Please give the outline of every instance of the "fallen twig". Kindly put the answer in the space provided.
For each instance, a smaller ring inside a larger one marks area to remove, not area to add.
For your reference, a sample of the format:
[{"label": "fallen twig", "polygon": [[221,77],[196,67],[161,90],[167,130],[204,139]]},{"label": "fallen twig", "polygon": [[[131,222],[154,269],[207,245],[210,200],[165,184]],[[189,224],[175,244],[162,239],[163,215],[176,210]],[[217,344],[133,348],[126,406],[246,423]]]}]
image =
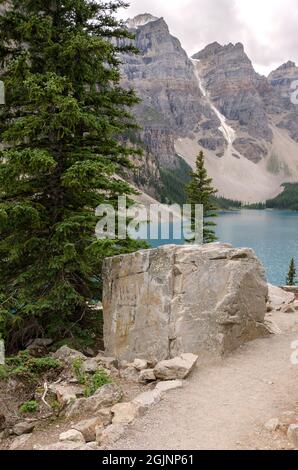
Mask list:
[{"label": "fallen twig", "polygon": [[41,399],[44,404],[49,408],[51,409],[51,407],[47,402],[45,399],[48,392],[48,385],[46,381],[44,383],[44,391],[43,395]]}]

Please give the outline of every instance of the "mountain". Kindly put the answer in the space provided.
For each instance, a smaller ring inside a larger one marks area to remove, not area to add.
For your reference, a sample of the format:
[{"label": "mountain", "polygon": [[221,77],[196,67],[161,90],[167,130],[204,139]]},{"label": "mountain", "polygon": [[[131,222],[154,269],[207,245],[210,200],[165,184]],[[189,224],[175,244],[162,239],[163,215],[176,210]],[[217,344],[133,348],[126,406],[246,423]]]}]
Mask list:
[{"label": "mountain", "polygon": [[259,91],[266,84],[263,77],[259,76],[254,70],[251,62],[245,53],[243,45],[239,43],[222,46],[217,43],[213,43],[197,54],[192,57],[198,60],[198,70],[204,86],[217,109],[229,120],[233,122],[233,127],[237,132],[233,147],[248,159],[257,163],[268,153],[266,144],[272,142],[273,136]]},{"label": "mountain", "polygon": [[288,61],[270,74],[268,78],[268,81],[270,85],[270,93],[266,96],[265,96],[268,113],[273,116],[277,127],[288,130],[290,137],[298,143],[298,103],[294,104],[291,99],[294,91],[291,86],[295,81],[298,85],[298,68],[294,62]]},{"label": "mountain", "polygon": [[[190,167],[194,165],[196,155],[201,149],[205,153],[208,172],[213,178],[220,196],[252,203],[264,201],[274,197],[282,191],[281,183],[298,181],[298,105],[291,104],[291,83],[298,78],[298,68],[292,61],[284,64],[266,78],[256,72],[241,43],[224,45],[214,42],[189,59],[179,40],[171,35],[165,20],[145,13],[127,21],[127,26],[135,35],[134,45],[140,50],[139,55],[127,54],[122,57],[122,85],[136,90],[141,100],[134,113],[142,129],[138,137],[143,143],[146,156],[133,180],[142,189],[146,189],[152,196],[175,201],[175,191],[179,202],[183,199],[183,188]],[[154,168],[153,186],[149,181],[151,172],[149,165]]]}]

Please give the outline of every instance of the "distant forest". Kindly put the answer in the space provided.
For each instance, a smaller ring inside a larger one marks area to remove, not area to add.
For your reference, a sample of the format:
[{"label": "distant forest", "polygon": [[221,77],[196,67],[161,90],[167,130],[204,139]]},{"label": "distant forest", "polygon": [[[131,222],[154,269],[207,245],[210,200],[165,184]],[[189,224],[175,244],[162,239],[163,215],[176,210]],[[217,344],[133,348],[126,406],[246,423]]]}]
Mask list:
[{"label": "distant forest", "polygon": [[283,192],[275,198],[270,200],[267,200],[266,203],[246,204],[242,203],[239,201],[228,199],[221,197],[216,197],[215,201],[219,210],[235,210],[243,208],[260,210],[267,209],[274,209],[289,210],[298,211],[298,183],[286,183],[282,185],[284,188]]},{"label": "distant forest", "polygon": [[266,207],[274,209],[286,209],[291,210],[298,211],[298,183],[286,183],[282,185],[284,186],[284,191],[279,195],[275,198],[266,202]]}]

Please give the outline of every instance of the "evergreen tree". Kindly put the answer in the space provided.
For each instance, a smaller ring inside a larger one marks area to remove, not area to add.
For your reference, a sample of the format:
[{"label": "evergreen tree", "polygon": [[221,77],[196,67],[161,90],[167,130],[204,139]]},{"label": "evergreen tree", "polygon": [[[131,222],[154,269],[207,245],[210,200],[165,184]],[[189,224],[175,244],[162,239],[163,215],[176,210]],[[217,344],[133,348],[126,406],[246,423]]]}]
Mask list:
[{"label": "evergreen tree", "polygon": [[130,186],[115,176],[119,170],[130,166],[129,155],[141,153],[122,143],[118,137],[136,126],[128,111],[138,101],[133,91],[126,91],[119,86],[119,53],[134,50],[130,44],[132,36],[114,16],[118,9],[126,5],[120,0],[105,1],[77,0],[10,0],[8,9],[0,9],[0,79],[4,81],[6,93],[6,105],[0,108],[0,131],[2,143],[0,153],[0,332],[10,348],[24,345],[30,337],[43,334],[51,335],[55,339],[79,335],[90,339],[92,331],[87,329],[92,317],[91,300],[99,296],[101,263],[105,256],[135,250],[139,244],[130,240],[97,240],[95,236],[96,219],[94,210],[100,203],[116,204],[117,196],[132,193]]},{"label": "evergreen tree", "polygon": [[286,285],[291,286],[295,286],[296,284],[296,269],[295,262],[294,258],[292,258],[290,264],[288,273],[286,281]]},{"label": "evergreen tree", "polygon": [[[216,224],[209,219],[217,216],[216,209],[217,209],[213,202],[214,196],[217,192],[212,185],[212,178],[209,178],[204,164],[204,153],[201,151],[196,160],[196,170],[190,174],[192,180],[186,187],[187,199],[187,203],[194,206],[201,203],[204,207],[203,236],[203,243],[210,243],[217,240],[214,230]],[[195,222],[194,217],[194,213],[193,211],[192,220],[192,228],[194,228]]]}]

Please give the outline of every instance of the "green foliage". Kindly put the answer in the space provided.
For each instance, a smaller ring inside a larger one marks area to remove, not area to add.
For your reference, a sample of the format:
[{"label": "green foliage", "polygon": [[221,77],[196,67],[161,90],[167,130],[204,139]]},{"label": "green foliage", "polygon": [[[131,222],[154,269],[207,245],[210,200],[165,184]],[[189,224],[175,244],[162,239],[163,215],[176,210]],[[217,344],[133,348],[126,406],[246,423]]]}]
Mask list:
[{"label": "green foliage", "polygon": [[7,369],[5,365],[0,365],[0,380],[4,380],[8,377],[8,373]]},{"label": "green foliage", "polygon": [[281,162],[278,155],[276,153],[272,153],[267,163],[267,170],[271,173],[275,175],[277,175],[281,173],[285,173],[283,174],[288,177],[291,176],[291,173],[288,166],[285,162]]},{"label": "green foliage", "polygon": [[62,368],[62,364],[57,360],[51,357],[37,358],[30,356],[29,351],[21,351],[17,356],[11,357],[6,358],[6,371],[9,376],[16,376],[22,378],[34,380],[38,379],[38,377],[50,371],[60,371]]},{"label": "green foliage", "polygon": [[292,258],[290,264],[288,274],[286,280],[286,285],[291,286],[295,286],[296,284],[296,267],[294,258]]},{"label": "green foliage", "polygon": [[93,395],[98,389],[107,384],[112,383],[112,381],[105,370],[104,371],[103,369],[98,371],[89,378],[87,378],[87,383],[86,387],[84,391],[84,395],[85,397],[89,397]]},{"label": "green foliage", "polygon": [[241,209],[242,207],[242,203],[239,201],[225,198],[216,196],[211,199],[218,209],[222,210]]},{"label": "green foliage", "polygon": [[0,108],[0,137],[3,144],[0,151],[0,330],[10,351],[23,347],[30,338],[44,333],[58,340],[76,336],[80,331],[85,338],[93,328],[94,317],[89,306],[92,299],[97,297],[101,288],[100,276],[103,257],[134,251],[139,247],[137,242],[129,240],[97,240],[95,236],[96,217],[95,209],[99,204],[109,203],[116,207],[118,196],[134,194],[130,186],[115,176],[123,169],[131,167],[130,156],[141,152],[120,137],[136,127],[128,109],[138,102],[135,93],[120,88],[119,53],[134,51],[128,40],[133,37],[114,16],[118,9],[126,5],[120,0],[110,2],[86,0],[11,0],[9,9],[0,11],[0,79],[5,83],[6,105]]},{"label": "green foliage", "polygon": [[283,192],[275,198],[266,202],[267,208],[278,209],[286,209],[291,210],[298,211],[298,183],[286,183],[282,185],[284,188]]},{"label": "green foliage", "polygon": [[[188,203],[194,206],[197,204],[202,204],[204,208],[203,241],[207,243],[213,242],[217,240],[214,230],[216,224],[209,219],[213,218],[218,216],[216,212],[217,208],[214,203],[212,198],[214,197],[217,192],[212,185],[212,178],[208,178],[207,172],[204,163],[204,153],[201,151],[196,160],[196,171],[191,173],[191,182],[186,186],[187,200]],[[194,227],[195,221],[194,216],[193,214],[192,223]]]},{"label": "green foliage", "polygon": [[76,358],[72,364],[72,368],[76,378],[79,384],[84,385],[86,382],[86,374],[82,371],[82,367],[83,361],[81,358]]},{"label": "green foliage", "polygon": [[281,166],[278,155],[276,153],[272,153],[267,163],[267,170],[271,173],[275,175],[277,175],[279,174],[281,170]]},{"label": "green foliage", "polygon": [[73,371],[77,380],[80,385],[85,385],[84,396],[89,397],[93,395],[98,389],[104,385],[112,382],[112,380],[104,369],[99,370],[93,374],[85,373],[82,369],[83,360],[81,358],[77,358],[72,364]]},{"label": "green foliage", "polygon": [[161,185],[158,190],[160,196],[161,202],[169,204],[174,204],[176,203],[182,205],[186,203],[187,196],[185,188],[190,181],[190,177],[191,167],[178,155],[176,155],[176,159],[177,167],[172,169],[168,169],[164,167],[160,167]]},{"label": "green foliage", "polygon": [[38,403],[34,400],[30,401],[28,401],[24,403],[20,406],[19,411],[24,414],[34,413],[38,411],[39,409]]},{"label": "green foliage", "polygon": [[[81,324],[74,324],[71,329],[72,335],[66,338],[55,342],[55,351],[62,346],[66,345],[71,348],[77,350],[81,350],[85,349],[89,347],[93,347],[96,341],[97,345],[99,340],[102,341],[103,335],[103,314],[102,310],[99,310],[92,307],[92,301],[90,307],[88,314],[88,322],[83,329]],[[98,287],[97,297],[100,297],[102,288],[100,276],[93,280]],[[103,348],[102,342],[100,342],[100,347]],[[52,337],[54,335],[48,334]],[[61,327],[63,324],[61,321]]]},{"label": "green foliage", "polygon": [[243,208],[251,210],[264,210],[266,209],[266,205],[267,204],[259,202],[261,203],[257,203],[245,204],[244,203]]},{"label": "green foliage", "polygon": [[58,402],[59,401],[55,399],[51,401],[50,404],[51,407],[54,412],[60,412],[62,408],[62,405]]}]

